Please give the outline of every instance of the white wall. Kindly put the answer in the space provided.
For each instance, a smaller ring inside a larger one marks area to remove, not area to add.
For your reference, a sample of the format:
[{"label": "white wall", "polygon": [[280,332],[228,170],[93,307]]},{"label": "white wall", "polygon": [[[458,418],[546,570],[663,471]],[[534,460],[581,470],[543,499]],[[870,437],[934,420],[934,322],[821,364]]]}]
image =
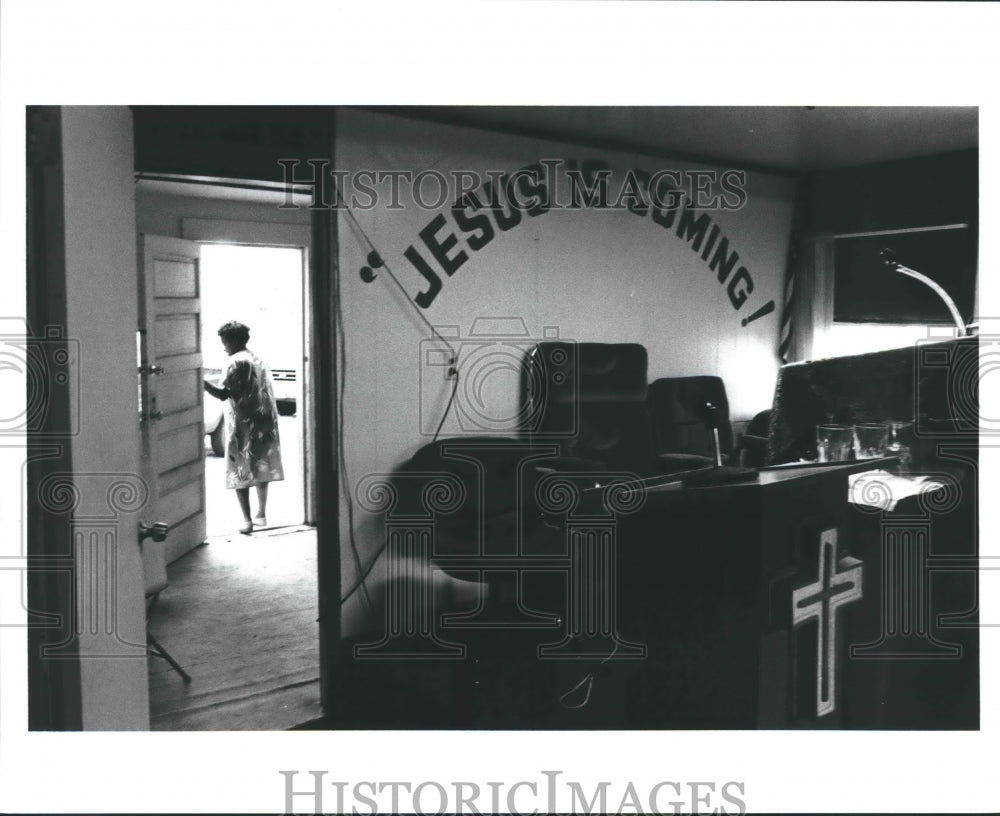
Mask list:
[{"label": "white wall", "polygon": [[165,194],[140,190],[136,195],[136,223],[138,233],[161,235],[180,238],[184,237],[182,231],[182,218],[200,218],[252,222],[290,224],[308,226],[310,221],[309,211],[305,208],[279,208],[280,202],[241,201],[222,198],[207,198]]},{"label": "white wall", "polygon": [[[100,600],[111,608],[116,630],[113,637],[85,631],[80,639],[83,728],[87,730],[147,729],[149,722],[145,616],[142,570],[136,530],[142,511],[115,510],[112,504],[127,505],[127,497],[111,498],[114,481],[133,482],[139,472],[140,450],[136,380],[137,295],[132,122],[128,108],[70,107],[63,109],[63,141],[68,337],[79,342],[79,367],[69,383],[79,407],[79,425],[70,443],[75,484],[83,496],[74,517],[77,533],[86,532],[84,517],[115,517],[106,524],[95,524],[99,537],[111,527],[118,540],[111,553],[116,562],[112,584],[101,591]],[[77,543],[78,583],[92,576],[94,550]]]},{"label": "white wall", "polygon": [[[451,390],[440,369],[431,370],[421,362],[427,347],[441,348],[415,311],[437,326],[455,326],[467,341],[476,317],[522,318],[530,336],[519,341],[520,348],[531,346],[547,327],[554,327],[561,338],[583,341],[643,343],[649,353],[649,378],[714,373],[725,379],[734,419],[745,419],[770,406],[778,367],[776,354],[782,282],[791,217],[793,182],[753,172],[747,180],[747,201],[741,209],[709,212],[752,277],[754,288],[738,311],[706,261],[676,232],[627,211],[566,210],[545,212],[493,238],[488,245],[474,252],[448,212],[454,196],[436,210],[421,209],[404,190],[400,208],[354,208],[357,221],[404,287],[401,293],[383,269],[370,284],[359,277],[370,248],[351,219],[342,214],[339,230],[346,361],[344,456],[352,487],[367,473],[389,472],[431,437]],[[510,172],[546,158],[604,159],[612,169],[612,190],[631,169],[713,169],[684,163],[452,127],[348,110],[338,114],[335,161],[339,171],[380,170]],[[464,250],[469,259],[448,278],[418,234],[441,211],[447,223],[436,235],[440,241],[453,232],[458,240],[446,253],[451,257]],[[516,366],[488,377],[486,417],[510,416],[517,401]],[[411,244],[436,268],[443,285],[427,309],[414,308],[414,299],[428,284],[404,254]],[[355,507],[357,544],[363,561],[381,544],[379,533]],[[772,299],[775,311],[744,326],[740,322]],[[344,584],[353,586],[355,570],[345,545]],[[442,431],[444,437],[461,432],[454,411]],[[426,198],[436,198],[436,185],[427,180]],[[352,630],[349,609],[344,631]],[[473,380],[466,369],[463,385]],[[458,400],[470,399],[460,390]]]}]

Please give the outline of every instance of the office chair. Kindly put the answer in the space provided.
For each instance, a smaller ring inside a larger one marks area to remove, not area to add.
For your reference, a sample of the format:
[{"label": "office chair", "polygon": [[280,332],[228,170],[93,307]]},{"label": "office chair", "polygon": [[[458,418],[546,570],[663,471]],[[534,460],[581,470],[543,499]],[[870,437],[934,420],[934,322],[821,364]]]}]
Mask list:
[{"label": "office chair", "polygon": [[[438,567],[454,578],[481,581],[488,589],[484,600],[492,609],[475,616],[481,626],[486,615],[494,612],[505,620],[522,622],[536,617],[519,605],[519,578],[516,570],[476,569],[477,558],[510,558],[522,555],[541,555],[559,550],[551,531],[542,524],[541,516],[533,501],[532,450],[524,441],[504,437],[468,436],[434,441],[421,447],[399,470],[396,484],[398,500],[391,514],[399,518],[433,518],[434,548],[431,557]],[[432,496],[426,488],[434,481],[434,474],[443,474],[461,483],[461,500],[441,511],[434,511],[427,503]],[[427,477],[411,480],[412,475]]]},{"label": "office chair", "polygon": [[160,594],[168,585],[166,568],[164,543],[169,529],[165,523],[158,523],[150,527],[140,524],[140,546],[142,559],[146,605],[147,633],[147,649],[149,654],[162,658],[179,674],[185,683],[189,683],[193,680],[187,673],[155,638],[148,628],[148,622]]},{"label": "office chair", "polygon": [[756,414],[748,425],[738,444],[740,464],[745,466],[761,468],[766,464],[769,429],[772,412],[770,408]]},{"label": "office chair", "polygon": [[713,438],[713,425],[718,432],[718,446],[723,463],[732,461],[734,452],[733,433],[730,421],[728,400],[723,380],[717,376],[704,375],[656,379],[649,387],[647,404],[656,437],[657,450],[665,457],[693,462],[692,467],[706,460],[714,464],[715,456],[715,444]]},{"label": "office chair", "polygon": [[560,448],[560,456],[542,465],[557,471],[593,471],[610,470],[630,472],[641,478],[708,467],[715,463],[712,457],[658,444],[649,410],[647,376],[648,361],[646,348],[639,344],[572,343],[550,340],[536,345],[526,356],[522,372],[523,435],[540,443],[557,443]]}]

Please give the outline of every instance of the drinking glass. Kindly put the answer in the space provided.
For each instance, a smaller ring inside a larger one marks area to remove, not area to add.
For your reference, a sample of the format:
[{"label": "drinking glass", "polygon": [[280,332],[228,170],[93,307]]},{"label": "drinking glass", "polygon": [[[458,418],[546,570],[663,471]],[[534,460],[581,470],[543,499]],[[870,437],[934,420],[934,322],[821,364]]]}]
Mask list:
[{"label": "drinking glass", "polygon": [[884,456],[888,437],[888,428],[886,423],[860,423],[854,425],[855,449],[855,458],[861,460],[878,458]]},{"label": "drinking glass", "polygon": [[835,424],[816,425],[817,455],[817,461],[824,462],[848,461],[852,444],[852,426]]}]

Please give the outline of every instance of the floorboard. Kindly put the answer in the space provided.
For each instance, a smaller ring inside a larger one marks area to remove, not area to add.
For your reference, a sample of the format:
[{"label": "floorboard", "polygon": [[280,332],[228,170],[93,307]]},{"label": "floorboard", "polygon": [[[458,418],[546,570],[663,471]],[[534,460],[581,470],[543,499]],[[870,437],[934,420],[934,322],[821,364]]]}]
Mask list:
[{"label": "floorboard", "polygon": [[168,567],[169,586],[162,592],[150,615],[150,632],[193,678],[189,685],[161,658],[150,657],[149,681],[152,730],[284,730],[320,718],[317,605],[316,533],[313,529],[299,527],[261,531],[249,536],[236,535],[215,537]]}]

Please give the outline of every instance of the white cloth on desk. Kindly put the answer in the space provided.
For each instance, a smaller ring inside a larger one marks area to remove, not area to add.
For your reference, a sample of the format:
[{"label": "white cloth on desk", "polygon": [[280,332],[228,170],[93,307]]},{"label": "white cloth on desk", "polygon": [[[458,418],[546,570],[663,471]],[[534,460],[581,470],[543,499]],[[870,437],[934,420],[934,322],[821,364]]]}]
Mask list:
[{"label": "white cloth on desk", "polygon": [[904,477],[882,470],[873,470],[855,474],[849,476],[849,501],[854,504],[891,511],[901,499],[945,488],[944,484],[927,476]]}]

